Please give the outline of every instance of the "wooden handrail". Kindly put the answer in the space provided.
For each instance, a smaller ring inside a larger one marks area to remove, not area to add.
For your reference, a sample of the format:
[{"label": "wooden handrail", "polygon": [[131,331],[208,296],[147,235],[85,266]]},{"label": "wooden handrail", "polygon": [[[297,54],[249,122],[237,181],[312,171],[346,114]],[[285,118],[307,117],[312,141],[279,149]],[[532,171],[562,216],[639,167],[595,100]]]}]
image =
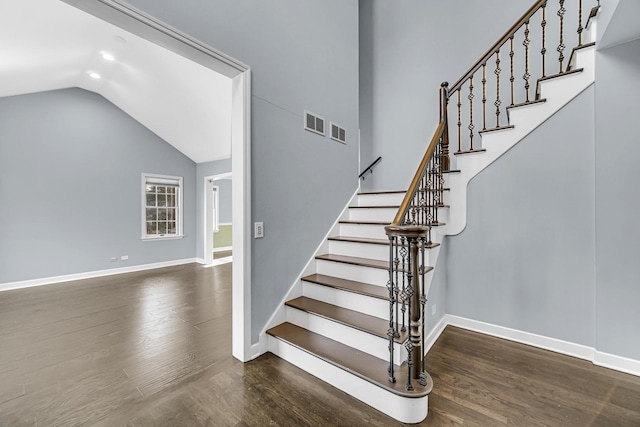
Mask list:
[{"label": "wooden handrail", "polygon": [[433,136],[414,177],[393,221],[391,225],[396,226],[402,225],[402,222],[409,208],[412,199],[418,188],[422,176],[422,172],[426,168],[429,161],[433,155],[440,140],[443,135],[446,128],[446,121],[441,121],[435,131]]},{"label": "wooden handrail", "polygon": [[516,23],[508,30],[505,33],[475,64],[449,89],[449,93],[453,93],[461,88],[464,82],[468,80],[482,65],[488,61],[491,56],[495,54],[499,47],[500,47],[520,29],[524,23],[532,17],[541,7],[547,3],[547,0],[538,0],[530,9],[526,11]]}]

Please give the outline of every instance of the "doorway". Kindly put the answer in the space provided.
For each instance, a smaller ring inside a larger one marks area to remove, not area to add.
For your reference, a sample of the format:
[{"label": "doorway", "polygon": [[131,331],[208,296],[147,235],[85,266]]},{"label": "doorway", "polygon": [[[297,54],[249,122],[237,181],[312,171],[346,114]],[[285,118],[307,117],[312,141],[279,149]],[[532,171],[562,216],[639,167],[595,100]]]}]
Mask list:
[{"label": "doorway", "polygon": [[204,254],[204,263],[208,266],[212,266],[232,262],[233,245],[232,196],[232,172],[204,177],[204,207],[205,211],[203,216],[204,224],[203,228],[204,232],[203,240]]}]

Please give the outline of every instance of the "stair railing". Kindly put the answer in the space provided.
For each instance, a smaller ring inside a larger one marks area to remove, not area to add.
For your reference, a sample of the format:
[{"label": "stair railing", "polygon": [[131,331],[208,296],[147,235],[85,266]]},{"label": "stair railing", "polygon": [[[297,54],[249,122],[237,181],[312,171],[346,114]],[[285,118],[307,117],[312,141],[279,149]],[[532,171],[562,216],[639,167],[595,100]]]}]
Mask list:
[{"label": "stair railing", "polygon": [[[506,120],[507,108],[540,102],[538,89],[531,95],[532,75],[538,75],[537,81],[572,72],[569,65],[565,66],[565,29],[572,25],[577,29],[577,48],[583,47],[583,0],[568,0],[577,7],[576,19],[567,18],[566,0],[549,1],[538,0],[520,18],[451,88],[445,81],[440,87],[440,120],[416,173],[393,221],[385,230],[389,240],[389,278],[387,284],[389,295],[389,326],[387,332],[390,356],[388,369],[389,381],[395,383],[394,342],[401,337],[407,351],[407,390],[427,385],[429,377],[425,369],[425,336],[426,308],[425,276],[432,268],[426,265],[426,251],[435,245],[432,240],[432,227],[439,225],[438,210],[444,206],[444,173],[450,171],[448,111],[450,99],[454,100],[457,131],[457,151],[453,154],[463,154],[483,150],[474,145],[474,137],[477,132],[473,117],[482,117],[482,129],[478,133],[510,128]],[[547,47],[556,47],[558,73],[547,75]],[[490,99],[489,93],[494,94],[495,126],[491,127],[487,119],[487,103]],[[474,104],[474,77],[481,74],[482,102]],[[554,11],[557,34],[547,30],[550,8]],[[501,78],[504,55],[508,55],[509,79]],[[516,57],[515,40],[522,40],[521,56]],[[523,83],[515,84],[515,74],[522,72]],[[539,32],[534,41],[532,30],[535,25]],[[462,123],[469,132],[463,136]],[[492,79],[487,78],[488,71],[496,76]],[[531,56],[535,49],[540,55]],[[598,6],[591,10],[591,18]],[[467,96],[462,96],[463,88]]]}]

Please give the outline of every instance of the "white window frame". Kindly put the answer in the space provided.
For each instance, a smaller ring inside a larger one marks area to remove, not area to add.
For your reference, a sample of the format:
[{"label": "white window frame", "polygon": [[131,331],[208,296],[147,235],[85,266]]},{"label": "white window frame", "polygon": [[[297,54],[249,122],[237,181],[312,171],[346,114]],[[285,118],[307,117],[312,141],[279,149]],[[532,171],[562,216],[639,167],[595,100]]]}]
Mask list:
[{"label": "white window frame", "polygon": [[[141,240],[146,241],[168,240],[175,239],[180,239],[184,237],[183,232],[183,177],[148,173],[141,173]],[[146,188],[147,184],[164,185],[177,185],[176,204],[176,234],[167,234],[151,235],[147,234],[146,213]]]}]

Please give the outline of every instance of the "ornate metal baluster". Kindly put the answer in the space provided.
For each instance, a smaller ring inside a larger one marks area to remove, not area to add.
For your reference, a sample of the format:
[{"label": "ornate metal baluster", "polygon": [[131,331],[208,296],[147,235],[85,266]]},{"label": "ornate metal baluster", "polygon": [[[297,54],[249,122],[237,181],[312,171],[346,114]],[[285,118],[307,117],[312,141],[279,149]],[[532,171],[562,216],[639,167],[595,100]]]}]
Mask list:
[{"label": "ornate metal baluster", "polygon": [[470,122],[468,127],[469,131],[470,143],[470,150],[473,150],[473,140],[474,134],[473,129],[474,131],[473,116],[473,100],[474,96],[473,91],[474,86],[473,85],[473,74],[469,79],[469,94],[468,96],[469,102]]},{"label": "ornate metal baluster", "polygon": [[582,46],[582,34],[584,29],[582,25],[582,0],[579,0],[579,12],[578,27],[577,31],[578,35],[578,46]]},{"label": "ornate metal baluster", "polygon": [[514,94],[513,85],[514,80],[515,82],[515,78],[513,75],[513,57],[516,53],[513,50],[513,37],[512,35],[509,39],[510,50],[509,51],[509,59],[511,63],[511,76],[509,77],[509,81],[511,84],[511,105],[513,105],[513,92]]},{"label": "ornate metal baluster", "polygon": [[426,261],[425,252],[426,240],[423,236],[420,240],[421,242],[421,267],[419,272],[420,276],[420,294],[421,316],[421,341],[420,352],[421,358],[420,385],[424,387],[427,383],[426,378],[425,347],[426,316],[426,312],[425,308],[427,300],[425,292],[425,279]]},{"label": "ornate metal baluster", "polygon": [[461,123],[462,125],[461,118],[461,93],[460,88],[457,92],[457,105],[458,119],[457,123],[458,129],[458,152],[461,152]]},{"label": "ornate metal baluster", "polygon": [[400,260],[399,256],[399,252],[402,248],[402,238],[400,242],[400,247],[397,237],[396,239],[395,254],[393,262],[394,266],[394,273],[395,277],[394,286],[395,320],[394,329],[396,338],[400,337],[400,335],[398,327],[400,323],[399,311],[400,299],[399,275],[400,273],[399,266]]},{"label": "ornate metal baluster", "polygon": [[529,27],[529,19],[525,23],[525,29],[524,33],[525,37],[523,43],[525,50],[525,72],[522,78],[525,80],[526,102],[530,102],[530,91],[529,93],[530,85],[529,80],[531,76],[529,72],[529,50],[530,40],[529,36],[530,32]]},{"label": "ornate metal baluster", "polygon": [[496,67],[494,72],[496,76],[496,99],[494,103],[496,110],[496,127],[500,127],[500,108],[501,104],[500,97],[500,75],[501,71],[500,66],[500,47],[496,52]]},{"label": "ornate metal baluster", "polygon": [[387,335],[389,340],[389,351],[390,355],[389,360],[388,374],[389,374],[388,380],[392,383],[396,382],[394,370],[394,338],[397,334],[396,325],[394,325],[394,306],[396,302],[395,294],[395,289],[393,281],[394,275],[394,258],[397,258],[394,253],[394,249],[397,250],[397,237],[389,236],[389,281],[387,282],[387,286],[389,294],[389,327],[387,331]]},{"label": "ornate metal baluster", "polygon": [[482,109],[483,113],[483,130],[486,130],[486,100],[487,102],[486,93],[486,85],[487,81],[486,76],[486,63],[484,63],[483,65],[482,63],[482,67],[483,79],[482,77],[483,93],[482,101],[483,107]]},{"label": "ornate metal baluster", "polygon": [[559,9],[557,13],[559,17],[559,32],[560,30],[559,39],[559,44],[557,48],[559,55],[559,61],[560,69],[559,73],[563,73],[564,50],[566,46],[564,44],[564,35],[563,37],[564,29],[564,15],[566,11],[564,6],[565,0],[559,0]]},{"label": "ornate metal baluster", "polygon": [[541,20],[542,40],[542,46],[541,50],[542,60],[542,77],[546,77],[546,67],[545,63],[546,53],[546,23],[547,25],[546,16],[546,2],[542,4],[542,16]]},{"label": "ornate metal baluster", "polygon": [[[413,277],[412,272],[412,258],[415,260],[413,256],[413,249],[415,246],[415,240],[410,237],[409,242],[411,254],[408,260],[407,270],[405,274],[408,285],[407,286],[404,293],[405,297],[409,302],[408,307],[408,315],[411,322],[412,316],[413,286],[412,281]],[[412,382],[412,374],[414,362],[413,352],[414,346],[412,337],[413,335],[413,330],[411,330],[409,339],[405,343],[405,347],[407,350],[407,379],[406,390],[410,391],[414,390]],[[412,324],[410,329],[413,329]]]},{"label": "ornate metal baluster", "polygon": [[400,251],[401,261],[401,267],[402,287],[400,291],[401,308],[400,309],[402,313],[402,318],[401,331],[404,332],[406,331],[406,322],[407,300],[406,296],[407,286],[407,276],[405,271],[407,267],[407,253],[408,255],[407,245],[408,243],[406,237],[401,237],[401,247]]}]

